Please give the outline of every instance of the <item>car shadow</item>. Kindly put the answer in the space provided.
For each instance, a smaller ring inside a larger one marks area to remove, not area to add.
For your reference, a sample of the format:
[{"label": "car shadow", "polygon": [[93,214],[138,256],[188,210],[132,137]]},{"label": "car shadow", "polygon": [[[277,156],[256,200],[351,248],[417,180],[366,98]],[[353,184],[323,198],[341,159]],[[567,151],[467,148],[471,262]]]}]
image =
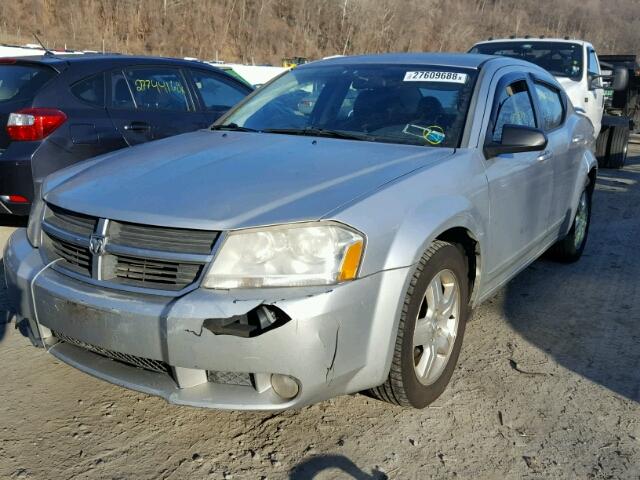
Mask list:
[{"label": "car shadow", "polygon": [[640,233],[640,155],[628,159],[628,165],[622,170],[601,170],[594,195],[592,220],[588,242],[583,257],[575,264],[560,264],[544,258],[537,261],[519,275],[506,287],[504,299],[505,316],[515,330],[526,340],[551,356],[562,366],[629,399],[640,402],[640,293],[640,256],[638,252]]},{"label": "car shadow", "polygon": [[[320,455],[309,458],[297,465],[290,471],[289,480],[312,480],[322,473],[331,470],[333,471],[330,478],[351,478],[357,480],[385,480],[389,478],[386,474],[375,467],[370,475],[357,467],[355,463],[345,456],[341,455]],[[337,471],[342,472],[338,477]]]},{"label": "car shadow", "polygon": [[6,335],[6,332],[10,325],[10,320],[11,316],[8,308],[8,304],[7,291],[5,283],[4,270],[4,263],[2,258],[0,258],[0,343]]}]

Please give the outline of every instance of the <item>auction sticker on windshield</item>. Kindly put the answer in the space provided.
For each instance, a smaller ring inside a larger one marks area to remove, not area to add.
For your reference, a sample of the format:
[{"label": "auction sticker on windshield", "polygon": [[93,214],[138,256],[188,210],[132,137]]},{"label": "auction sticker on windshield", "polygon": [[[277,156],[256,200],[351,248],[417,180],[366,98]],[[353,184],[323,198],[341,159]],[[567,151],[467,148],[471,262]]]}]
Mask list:
[{"label": "auction sticker on windshield", "polygon": [[405,73],[404,80],[405,81],[434,82],[458,83],[462,84],[466,83],[468,75],[464,73],[440,71],[409,71]]}]

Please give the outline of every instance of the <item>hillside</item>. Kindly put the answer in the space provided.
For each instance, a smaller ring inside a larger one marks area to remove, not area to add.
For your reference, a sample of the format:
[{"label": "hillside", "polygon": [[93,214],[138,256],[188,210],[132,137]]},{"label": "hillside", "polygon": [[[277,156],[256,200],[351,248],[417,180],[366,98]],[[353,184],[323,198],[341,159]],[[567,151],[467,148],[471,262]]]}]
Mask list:
[{"label": "hillside", "polygon": [[523,35],[568,36],[591,40],[601,53],[640,53],[640,3],[635,0],[450,0],[14,0],[0,2],[0,42],[34,43],[31,32],[35,31],[50,48],[62,47],[177,56],[192,56],[204,59],[278,64],[284,56],[303,56],[314,58],[330,55],[368,52],[465,50],[476,41],[491,36]]}]

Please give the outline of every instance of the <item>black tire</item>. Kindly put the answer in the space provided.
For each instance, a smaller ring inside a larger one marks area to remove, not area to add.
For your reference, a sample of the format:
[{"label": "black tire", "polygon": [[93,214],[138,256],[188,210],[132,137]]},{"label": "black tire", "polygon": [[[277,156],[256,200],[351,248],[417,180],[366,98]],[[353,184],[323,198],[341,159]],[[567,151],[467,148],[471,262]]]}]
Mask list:
[{"label": "black tire", "polygon": [[[592,189],[588,185],[582,193],[571,228],[567,236],[552,246],[549,252],[554,260],[566,263],[572,263],[576,261],[581,257],[587,242],[589,231],[591,212]],[[583,237],[580,243],[577,242],[577,225],[581,204],[583,197],[586,204],[586,224]]]},{"label": "black tire", "polygon": [[600,168],[606,168],[608,163],[609,158],[608,151],[609,138],[611,129],[603,126],[601,131],[596,140],[595,154]]},{"label": "black tire", "polygon": [[[467,320],[470,313],[468,268],[466,258],[461,249],[450,243],[436,240],[423,255],[417,266],[406,295],[398,329],[392,363],[387,380],[380,386],[370,390],[369,395],[396,405],[423,408],[438,398],[444,391],[452,376],[460,352]],[[460,305],[457,334],[446,366],[435,382],[427,386],[420,383],[415,371],[413,338],[416,319],[426,290],[432,280],[437,274],[445,269],[453,272],[459,285]]]},{"label": "black tire", "polygon": [[610,145],[607,166],[609,168],[619,169],[623,167],[626,160],[627,155],[630,132],[628,125],[617,125],[612,128],[609,145]]}]

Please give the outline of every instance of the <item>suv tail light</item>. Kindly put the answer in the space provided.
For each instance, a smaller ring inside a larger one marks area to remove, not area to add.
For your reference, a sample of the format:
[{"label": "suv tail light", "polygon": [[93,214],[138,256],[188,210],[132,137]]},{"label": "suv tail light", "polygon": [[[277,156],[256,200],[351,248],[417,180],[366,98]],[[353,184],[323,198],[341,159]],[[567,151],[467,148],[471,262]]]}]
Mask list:
[{"label": "suv tail light", "polygon": [[15,141],[29,141],[40,140],[46,137],[50,134],[66,121],[67,117],[65,113],[59,110],[50,108],[28,108],[9,115],[6,129],[10,138]]}]

